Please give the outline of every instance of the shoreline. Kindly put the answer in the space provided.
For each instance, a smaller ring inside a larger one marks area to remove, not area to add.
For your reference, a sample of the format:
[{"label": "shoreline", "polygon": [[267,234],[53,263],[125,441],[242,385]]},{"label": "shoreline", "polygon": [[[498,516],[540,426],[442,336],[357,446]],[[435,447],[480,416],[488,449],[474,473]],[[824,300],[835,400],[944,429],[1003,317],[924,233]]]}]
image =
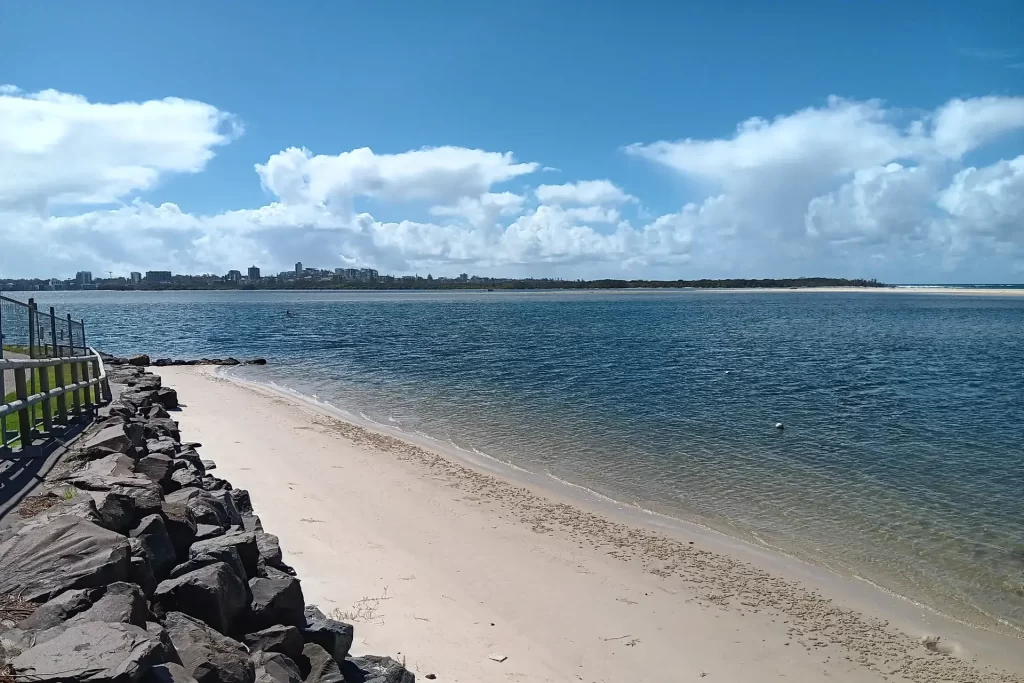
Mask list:
[{"label": "shoreline", "polygon": [[[287,420],[304,437],[307,429],[331,441],[356,445],[344,452],[377,468],[411,468],[413,472],[392,472],[397,486],[415,487],[444,480],[438,498],[469,483],[472,492],[444,505],[496,527],[519,526],[518,540],[528,552],[582,558],[609,575],[625,573],[627,583],[655,581],[654,589],[683,598],[678,606],[682,624],[673,624],[674,616],[645,614],[643,622],[661,623],[659,630],[683,627],[708,629],[704,621],[732,621],[748,644],[776,641],[771,651],[757,651],[756,660],[780,658],[779,676],[805,676],[812,681],[828,674],[846,680],[882,680],[880,673],[902,671],[904,680],[932,680],[940,673],[965,675],[975,667],[964,661],[973,658],[1024,674],[1024,661],[1010,654],[1019,649],[1020,639],[967,627],[862,582],[857,583],[785,555],[682,520],[666,519],[618,504],[618,514],[608,515],[607,504],[559,494],[541,482],[523,482],[480,463],[458,462],[398,437],[351,423],[306,399],[259,384],[187,369],[160,368],[169,383],[178,387],[187,406],[190,388],[230,396],[233,401],[274,405],[268,415]],[[722,631],[711,629],[713,638],[691,652],[695,655],[710,655],[718,668],[736,666],[727,680],[767,680],[751,674],[754,660],[740,655]],[[274,493],[246,480],[246,471],[231,474],[262,500]],[[937,656],[921,645],[921,638],[941,636],[935,648],[955,652],[955,656]],[[302,535],[293,518],[294,537],[281,529],[286,555]],[[1009,680],[991,672],[963,680]],[[187,407],[181,421],[192,434],[201,425],[191,425]],[[637,644],[635,654],[651,656],[649,649]],[[324,584],[322,596],[331,596],[331,585]],[[600,621],[608,608],[590,616]],[[472,543],[494,542],[471,536]],[[219,464],[226,469],[225,455],[218,456]],[[627,595],[625,604],[641,602]],[[302,576],[317,575],[307,567]],[[620,657],[630,651],[612,650]],[[487,669],[472,675],[488,676]],[[672,649],[654,653],[668,656]],[[564,590],[575,588],[570,580]],[[410,642],[407,636],[394,642]],[[794,658],[802,650],[807,657]]]}]

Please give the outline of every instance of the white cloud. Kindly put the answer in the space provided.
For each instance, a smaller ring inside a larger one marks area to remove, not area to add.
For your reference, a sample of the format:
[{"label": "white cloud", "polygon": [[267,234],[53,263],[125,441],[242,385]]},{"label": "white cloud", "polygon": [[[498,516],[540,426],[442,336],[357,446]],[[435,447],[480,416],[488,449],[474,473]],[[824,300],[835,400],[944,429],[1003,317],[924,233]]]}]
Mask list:
[{"label": "white cloud", "polygon": [[[220,272],[254,263],[273,273],[299,259],[313,266],[364,265],[394,272],[475,272],[594,277],[678,277],[824,274],[878,276],[884,279],[942,279],[942,268],[956,268],[960,279],[990,279],[1024,265],[1024,156],[965,168],[974,151],[1006,141],[1008,133],[1024,129],[1024,98],[954,99],[930,112],[903,113],[877,102],[830,99],[826,105],[768,119],[749,119],[726,138],[633,144],[626,151],[682,175],[690,196],[651,214],[610,179],[524,187],[541,165],[517,160],[512,153],[453,147],[429,147],[387,155],[363,147],[330,156],[290,147],[255,165],[253,179],[274,196],[267,204],[253,208],[228,208],[205,215],[189,213],[173,203],[148,202],[141,193],[158,194],[160,180],[170,175],[201,172],[216,150],[241,130],[232,117],[209,104],[171,99],[139,103],[94,104],[78,96],[50,91],[27,95],[12,88],[0,88],[0,269],[1,275],[66,275],[83,268],[97,272],[160,269],[182,272]],[[354,208],[362,200],[377,216]],[[47,208],[59,205],[60,215],[50,216]],[[517,181],[516,192],[500,186]]]},{"label": "white cloud", "polygon": [[25,94],[10,85],[0,89],[0,207],[21,207],[46,212],[50,205],[95,204],[112,203],[129,194],[152,189],[165,174],[200,172],[214,155],[214,149],[241,133],[241,127],[231,115],[205,103],[174,98],[111,104],[91,103],[83,97],[50,90]]},{"label": "white cloud", "polygon": [[565,205],[570,204],[597,205],[606,204],[620,204],[637,200],[625,192],[608,180],[591,180],[559,185],[542,185],[536,188],[535,193],[538,200],[545,204]]}]

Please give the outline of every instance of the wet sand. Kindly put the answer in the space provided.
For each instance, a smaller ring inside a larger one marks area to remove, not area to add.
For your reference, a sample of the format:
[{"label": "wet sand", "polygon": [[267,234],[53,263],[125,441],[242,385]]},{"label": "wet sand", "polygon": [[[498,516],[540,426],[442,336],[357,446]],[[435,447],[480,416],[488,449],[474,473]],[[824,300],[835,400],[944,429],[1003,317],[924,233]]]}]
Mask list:
[{"label": "wet sand", "polygon": [[[499,472],[340,419],[324,410],[271,389],[215,376],[210,368],[158,368],[166,384],[177,388],[184,408],[177,416],[187,439],[203,442],[202,456],[216,460],[221,475],[250,491],[268,530],[280,535],[286,558],[299,571],[307,601],[356,624],[355,652],[387,653],[405,661],[420,677],[433,672],[439,681],[821,681],[1024,681],[1024,640],[958,625],[919,607],[782,556],[694,526],[664,524],[633,511],[615,509],[504,476]],[[489,658],[492,653],[508,657],[500,663]]]}]

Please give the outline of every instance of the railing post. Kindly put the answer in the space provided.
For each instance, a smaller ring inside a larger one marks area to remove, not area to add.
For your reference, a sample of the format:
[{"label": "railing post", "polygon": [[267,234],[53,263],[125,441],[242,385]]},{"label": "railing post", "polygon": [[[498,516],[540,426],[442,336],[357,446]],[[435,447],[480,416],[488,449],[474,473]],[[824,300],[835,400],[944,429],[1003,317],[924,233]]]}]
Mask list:
[{"label": "railing post", "polygon": [[82,339],[83,355],[86,355],[88,352],[88,347],[86,339],[84,318],[80,320],[81,327]]},{"label": "railing post", "polygon": [[68,313],[67,316],[68,338],[70,350],[70,355],[72,356],[76,355],[74,350],[73,327],[72,319],[70,313]]},{"label": "railing post", "polygon": [[49,310],[51,327],[51,338],[54,346],[55,356],[59,357],[63,355],[60,345],[58,345],[57,338],[56,321],[55,308],[51,306]]},{"label": "railing post", "polygon": [[[94,385],[95,403],[97,407],[104,403],[104,393],[101,381]],[[93,377],[97,379],[101,378],[101,372],[98,358],[94,356],[90,364],[92,368]]]},{"label": "railing post", "polygon": [[35,334],[36,330],[35,319],[35,305],[34,298],[29,298],[28,303],[28,334],[29,356],[31,358],[35,358]]},{"label": "railing post", "polygon": [[[81,413],[81,401],[80,392],[76,389],[70,392],[72,396],[74,413],[78,417]],[[73,358],[70,364],[72,384],[77,384],[80,380],[78,363]]]},{"label": "railing post", "polygon": [[[66,394],[62,393],[56,398],[58,415],[58,421],[64,425],[68,425],[68,415]],[[55,377],[57,386],[63,389],[66,385],[65,374],[65,365],[62,363],[55,367]]]},{"label": "railing post", "polygon": [[[43,416],[43,424],[45,433],[52,434],[53,430],[53,423],[52,419],[53,411],[53,398],[47,398],[39,404],[41,408]],[[40,390],[43,392],[49,392],[50,388],[49,371],[48,367],[39,368]]]},{"label": "railing post", "polygon": [[[94,407],[92,387],[87,385],[83,390],[84,394],[84,402],[86,410],[90,410]],[[81,374],[84,381],[88,382],[90,379],[90,368],[88,362],[82,361],[81,364]]]},{"label": "railing post", "polygon": [[[18,412],[19,429],[21,440],[22,451],[24,452],[33,444],[32,427],[30,416],[30,408],[24,408]],[[20,367],[15,369],[16,397],[21,400],[27,400],[29,396],[28,390],[28,386],[25,375],[26,369]]]}]

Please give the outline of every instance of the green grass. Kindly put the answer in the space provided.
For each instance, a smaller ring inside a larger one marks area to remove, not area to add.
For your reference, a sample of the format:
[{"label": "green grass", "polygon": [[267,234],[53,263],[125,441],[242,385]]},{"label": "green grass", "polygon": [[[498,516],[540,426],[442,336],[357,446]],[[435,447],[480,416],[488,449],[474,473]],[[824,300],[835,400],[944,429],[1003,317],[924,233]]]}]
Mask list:
[{"label": "green grass", "polygon": [[[30,378],[26,378],[29,382],[29,393],[38,393],[41,387],[41,373],[46,372],[51,390],[57,386],[57,367],[31,369],[31,374],[35,381],[34,392],[32,386]],[[8,433],[10,437],[16,436],[19,428],[17,414],[12,414],[3,418],[3,427]],[[41,424],[47,407],[47,401],[32,406],[31,411],[31,418],[34,424]],[[63,371],[65,385],[72,382],[70,365],[63,365],[59,369]],[[7,403],[16,399],[16,391],[10,389],[2,402]],[[51,402],[52,404],[51,417],[57,416],[56,399]],[[73,397],[69,393],[66,397],[67,404],[70,409],[73,404]],[[5,390],[13,388],[5,386]]]}]

